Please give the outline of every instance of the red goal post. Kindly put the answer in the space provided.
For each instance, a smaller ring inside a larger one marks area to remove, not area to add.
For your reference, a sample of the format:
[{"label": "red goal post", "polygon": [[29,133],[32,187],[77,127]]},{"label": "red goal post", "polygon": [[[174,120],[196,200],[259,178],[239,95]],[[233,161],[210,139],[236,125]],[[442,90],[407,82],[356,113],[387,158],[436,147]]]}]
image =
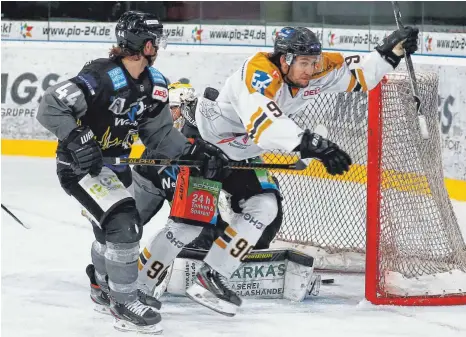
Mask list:
[{"label": "red goal post", "polygon": [[[429,140],[421,139],[415,106],[412,100],[408,75],[402,72],[393,72],[369,93],[335,93],[318,95],[312,98],[306,110],[293,118],[298,125],[312,129],[317,124],[324,124],[329,130],[329,137],[352,156],[354,164],[349,172],[341,177],[329,176],[319,162],[315,161],[303,172],[275,172],[283,195],[284,220],[274,246],[291,247],[305,251],[316,258],[316,268],[344,271],[365,271],[366,299],[375,304],[412,305],[443,305],[466,304],[466,246],[444,185],[437,108],[438,78],[436,74],[421,72],[417,76],[421,99],[430,134]],[[286,153],[275,152],[263,155],[264,161],[287,163],[297,159]]]}]

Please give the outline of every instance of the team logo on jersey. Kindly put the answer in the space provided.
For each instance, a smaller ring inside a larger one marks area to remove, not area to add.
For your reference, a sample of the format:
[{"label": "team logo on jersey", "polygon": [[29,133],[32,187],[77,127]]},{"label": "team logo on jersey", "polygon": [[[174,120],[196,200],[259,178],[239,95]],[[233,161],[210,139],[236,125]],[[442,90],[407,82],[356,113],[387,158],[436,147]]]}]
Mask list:
[{"label": "team logo on jersey", "polygon": [[[127,99],[121,97],[113,98],[112,104],[110,105],[109,109],[114,115],[121,116],[123,118],[115,118],[115,126],[124,126],[126,125],[137,126],[137,121],[138,117],[144,112],[145,106],[143,100],[148,96],[143,96],[133,103],[126,109],[124,109],[125,104]],[[123,116],[126,115],[126,117]]]},{"label": "team logo on jersey", "polygon": [[271,76],[265,72],[264,71],[256,70],[252,77],[251,85],[254,89],[262,94],[264,94],[266,88],[271,84],[273,80]]},{"label": "team logo on jersey", "polygon": [[110,112],[111,110],[113,114],[118,115],[122,115],[126,113],[123,111],[126,100],[125,98],[117,97],[119,98],[115,98],[109,108]]},{"label": "team logo on jersey", "polygon": [[128,116],[129,120],[133,122],[135,121],[137,116],[141,115],[144,110],[144,103],[141,101],[137,102],[132,107],[131,105],[128,113]]},{"label": "team logo on jersey", "polygon": [[158,100],[162,102],[166,102],[168,99],[168,89],[164,87],[158,86],[154,86],[153,89],[152,98]]}]

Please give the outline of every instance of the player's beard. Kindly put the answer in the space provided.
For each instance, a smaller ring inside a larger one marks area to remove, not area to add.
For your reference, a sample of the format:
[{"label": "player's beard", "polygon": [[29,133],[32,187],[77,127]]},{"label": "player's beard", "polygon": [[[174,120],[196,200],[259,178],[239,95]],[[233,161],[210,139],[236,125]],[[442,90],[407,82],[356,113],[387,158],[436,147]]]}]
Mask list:
[{"label": "player's beard", "polygon": [[293,65],[289,66],[288,71],[286,74],[282,71],[284,81],[290,86],[292,87],[299,88],[305,88],[309,85],[309,81],[307,81],[307,84],[300,84],[291,80],[289,77],[290,71],[292,66]]},{"label": "player's beard", "polygon": [[148,63],[148,66],[151,67],[154,63],[157,57],[157,53],[156,51],[154,55],[144,55],[144,56],[146,59]]},{"label": "player's beard", "polygon": [[289,85],[293,87],[300,88],[306,88],[309,84],[309,80],[308,83],[305,85],[301,85],[303,84],[296,83],[290,80],[286,74],[284,77],[285,82]]}]

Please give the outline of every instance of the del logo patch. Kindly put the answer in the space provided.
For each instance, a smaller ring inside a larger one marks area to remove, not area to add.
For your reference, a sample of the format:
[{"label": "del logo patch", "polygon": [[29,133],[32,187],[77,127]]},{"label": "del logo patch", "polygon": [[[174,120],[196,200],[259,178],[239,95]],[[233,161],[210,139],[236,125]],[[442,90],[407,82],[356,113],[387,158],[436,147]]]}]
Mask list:
[{"label": "del logo patch", "polygon": [[155,86],[154,85],[153,90],[152,98],[158,100],[162,102],[166,102],[168,98],[168,89],[164,87],[159,86]]}]

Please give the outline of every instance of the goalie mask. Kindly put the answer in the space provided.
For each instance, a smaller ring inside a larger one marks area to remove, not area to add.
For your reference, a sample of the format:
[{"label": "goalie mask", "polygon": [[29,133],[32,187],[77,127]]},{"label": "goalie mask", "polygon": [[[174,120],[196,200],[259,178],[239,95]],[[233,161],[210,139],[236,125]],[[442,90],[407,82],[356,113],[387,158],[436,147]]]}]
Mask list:
[{"label": "goalie mask", "polygon": [[180,130],[184,125],[186,121],[193,126],[196,126],[194,119],[195,108],[197,101],[197,99],[195,91],[188,79],[181,79],[177,82],[173,83],[169,85],[169,103],[171,112],[175,127]]}]

